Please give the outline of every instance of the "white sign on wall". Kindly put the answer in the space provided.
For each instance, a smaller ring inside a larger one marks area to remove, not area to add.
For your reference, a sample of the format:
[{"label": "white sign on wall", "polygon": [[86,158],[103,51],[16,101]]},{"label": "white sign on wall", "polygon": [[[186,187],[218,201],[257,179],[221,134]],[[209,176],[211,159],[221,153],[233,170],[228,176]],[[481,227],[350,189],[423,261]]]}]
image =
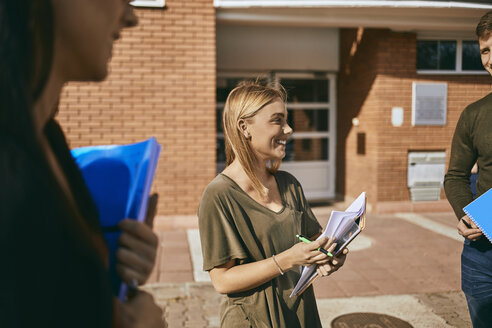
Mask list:
[{"label": "white sign on wall", "polygon": [[393,107],[392,109],[392,113],[391,117],[392,125],[396,127],[402,126],[403,122],[404,113],[402,107]]},{"label": "white sign on wall", "polygon": [[412,125],[446,125],[447,107],[447,83],[427,83],[413,82],[412,107]]},{"label": "white sign on wall", "polygon": [[135,0],[131,2],[131,5],[141,7],[164,7],[165,5],[165,0]]}]

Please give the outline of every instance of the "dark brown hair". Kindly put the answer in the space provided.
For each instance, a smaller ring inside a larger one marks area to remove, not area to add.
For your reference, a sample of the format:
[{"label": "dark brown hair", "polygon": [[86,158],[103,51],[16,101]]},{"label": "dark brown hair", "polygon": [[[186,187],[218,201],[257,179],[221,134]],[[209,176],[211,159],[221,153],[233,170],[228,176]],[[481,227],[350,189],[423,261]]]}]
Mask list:
[{"label": "dark brown hair", "polygon": [[51,67],[54,40],[52,7],[50,0],[0,0],[0,131],[13,135],[20,142],[33,151],[36,146],[31,111],[34,102],[40,95],[46,83]]},{"label": "dark brown hair", "polygon": [[[46,180],[51,186],[54,194],[60,198],[59,206],[66,211],[68,219],[62,222],[74,234],[75,242],[85,247],[89,246],[97,250],[101,257],[105,256],[106,247],[99,247],[99,235],[93,231],[99,229],[97,210],[82,179],[76,186],[72,186],[73,192],[83,200],[86,206],[77,211],[67,199],[60,187],[46,159],[45,151],[41,148],[35,129],[32,112],[35,103],[42,93],[46,85],[52,66],[54,50],[54,22],[52,0],[0,0],[0,135],[15,141],[30,157],[40,169],[46,172]],[[57,136],[57,142],[62,139],[65,144],[63,133]],[[75,171],[77,166],[72,162]],[[76,176],[81,174],[76,170]],[[46,127],[44,132],[48,135]]]},{"label": "dark brown hair", "polygon": [[484,39],[489,37],[492,32],[492,11],[487,12],[484,16],[482,16],[477,25],[476,30],[476,34],[479,39]]}]

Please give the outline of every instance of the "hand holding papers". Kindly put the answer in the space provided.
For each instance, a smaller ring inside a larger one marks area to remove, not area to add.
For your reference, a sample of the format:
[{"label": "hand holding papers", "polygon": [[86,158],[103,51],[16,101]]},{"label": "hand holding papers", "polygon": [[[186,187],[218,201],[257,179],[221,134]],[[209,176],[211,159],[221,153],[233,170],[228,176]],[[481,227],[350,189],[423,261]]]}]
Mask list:
[{"label": "hand holding papers", "polygon": [[[334,238],[334,242],[336,246],[332,253],[336,257],[365,227],[365,218],[366,196],[365,191],[344,211],[334,211],[332,212],[327,226],[318,239],[323,237]],[[311,265],[303,268],[300,278],[290,296],[291,297],[300,295],[315,279],[318,275],[316,271],[317,265]]]},{"label": "hand holding papers", "polygon": [[[317,250],[321,252],[330,257],[333,257],[333,254],[321,247],[320,246]],[[305,243],[311,243],[311,241],[303,236],[298,234],[298,235],[295,236],[300,240]]]}]

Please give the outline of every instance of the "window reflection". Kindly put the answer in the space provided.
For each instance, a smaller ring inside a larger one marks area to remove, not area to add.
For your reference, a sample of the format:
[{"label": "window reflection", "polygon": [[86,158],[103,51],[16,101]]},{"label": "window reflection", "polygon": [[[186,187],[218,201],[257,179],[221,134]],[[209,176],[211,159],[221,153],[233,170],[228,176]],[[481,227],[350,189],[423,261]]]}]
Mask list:
[{"label": "window reflection", "polygon": [[456,61],[457,41],[426,40],[417,41],[417,69],[442,70],[456,70]]},{"label": "window reflection", "polygon": [[417,69],[437,69],[438,65],[438,60],[437,41],[417,41]]},{"label": "window reflection", "polygon": [[462,70],[482,70],[483,68],[481,61],[480,54],[479,46],[477,41],[463,41],[462,64]]},{"label": "window reflection", "polygon": [[222,101],[224,104],[230,91],[236,87],[239,82],[243,80],[242,78],[217,78],[217,102],[221,103]]},{"label": "window reflection", "polygon": [[286,90],[288,94],[288,103],[313,102],[325,102],[325,103],[329,101],[329,83],[328,79],[324,78],[322,79],[282,79],[281,83]]},{"label": "window reflection", "polygon": [[223,124],[222,120],[223,112],[223,107],[219,107],[221,108],[217,108],[216,113],[216,125],[217,133],[223,133]]},{"label": "window reflection", "polygon": [[456,41],[439,41],[439,62],[438,69],[445,70],[455,70],[456,66],[456,49],[457,45]]},{"label": "window reflection", "polygon": [[[240,82],[246,80],[256,81],[256,78],[243,78],[237,77],[223,78],[225,77],[220,78],[218,77],[216,82],[217,84],[217,98],[216,98],[218,103],[225,103],[228,95],[238,84]],[[268,82],[266,78],[261,78],[257,80],[261,84],[267,84]]]},{"label": "window reflection", "polygon": [[320,131],[329,132],[329,109],[288,109],[288,124],[293,128],[294,132],[322,132]]},{"label": "window reflection", "polygon": [[328,153],[329,149],[328,138],[301,138],[299,139],[292,139],[288,141],[286,148],[286,155],[283,161],[286,162],[294,161],[298,162],[303,161],[325,161],[329,159]]},{"label": "window reflection", "polygon": [[225,143],[225,142],[224,138],[217,138],[217,162],[219,163],[226,162]]}]

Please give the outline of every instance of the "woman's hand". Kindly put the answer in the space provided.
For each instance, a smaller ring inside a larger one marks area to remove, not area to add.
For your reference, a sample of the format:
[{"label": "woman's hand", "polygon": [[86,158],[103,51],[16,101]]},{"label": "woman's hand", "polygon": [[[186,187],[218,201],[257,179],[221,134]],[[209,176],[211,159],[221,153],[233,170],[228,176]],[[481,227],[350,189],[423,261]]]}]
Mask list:
[{"label": "woman's hand", "polygon": [[125,219],[120,222],[119,227],[122,231],[119,241],[119,247],[116,253],[117,263],[116,268],[119,275],[126,284],[131,283],[135,281],[142,285],[148,278],[154,266],[157,251],[158,239],[156,235],[151,228],[156,211],[157,199],[157,194],[153,194],[149,199],[148,209],[145,223],[130,219]]},{"label": "woman's hand", "polygon": [[305,243],[301,242],[297,243],[290,248],[286,251],[280,254],[279,253],[279,257],[284,255],[290,263],[287,267],[288,270],[295,266],[306,266],[314,264],[322,265],[328,263],[331,258],[318,250],[321,247],[327,250],[334,248],[333,243],[333,238],[329,239],[325,237],[323,237],[310,243]]},{"label": "woman's hand", "polygon": [[[344,248],[342,252],[336,257],[332,259],[326,264],[324,264],[318,265],[317,272],[320,276],[327,276],[333,273],[339,269],[344,263],[346,259],[346,255],[348,254],[348,249]],[[328,251],[333,252],[336,245],[337,244],[333,244]]]},{"label": "woman's hand", "polygon": [[240,292],[250,290],[267,282],[290,270],[296,266],[316,264],[323,267],[327,275],[329,270],[332,273],[342,266],[345,260],[345,256],[348,251],[344,250],[343,254],[334,259],[319,251],[318,248],[321,247],[332,252],[336,246],[331,239],[324,237],[310,243],[298,242],[290,248],[272,257],[259,261],[242,264],[238,265],[234,259],[213,268],[209,272],[213,286],[220,294],[227,294]]},{"label": "woman's hand", "polygon": [[298,243],[288,250],[289,256],[292,260],[292,266],[318,264],[317,273],[322,276],[327,276],[337,271],[344,263],[349,250],[345,248],[336,258],[332,258],[319,251],[318,248],[321,247],[333,254],[336,246],[332,238],[323,237],[310,243]]},{"label": "woman's hand", "polygon": [[167,325],[163,317],[163,313],[160,307],[156,305],[151,295],[140,290],[136,295],[126,302],[124,303],[118,300],[117,301],[117,307],[118,327],[127,328],[166,328]]},{"label": "woman's hand", "polygon": [[459,221],[457,225],[458,233],[465,238],[471,241],[475,241],[479,239],[482,235],[483,233],[467,215],[464,215]]}]

